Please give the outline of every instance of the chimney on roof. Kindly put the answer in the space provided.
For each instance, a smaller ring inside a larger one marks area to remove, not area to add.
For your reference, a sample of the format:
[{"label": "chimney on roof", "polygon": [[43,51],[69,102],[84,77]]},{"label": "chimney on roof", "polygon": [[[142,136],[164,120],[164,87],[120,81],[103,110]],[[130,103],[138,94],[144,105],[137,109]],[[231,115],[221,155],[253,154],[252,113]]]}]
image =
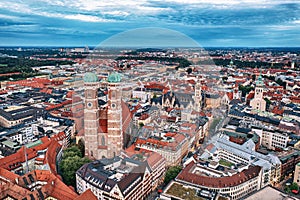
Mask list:
[{"label": "chimney on roof", "polygon": [[15,179],[16,184],[18,184],[18,178]]}]

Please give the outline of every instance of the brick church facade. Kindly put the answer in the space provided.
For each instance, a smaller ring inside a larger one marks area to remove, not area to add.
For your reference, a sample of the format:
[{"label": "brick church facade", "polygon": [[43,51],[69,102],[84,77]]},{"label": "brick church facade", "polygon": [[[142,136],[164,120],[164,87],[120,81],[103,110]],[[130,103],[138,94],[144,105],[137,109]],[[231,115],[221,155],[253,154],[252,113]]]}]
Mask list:
[{"label": "brick church facade", "polygon": [[122,100],[121,78],[118,73],[114,73],[110,74],[106,82],[104,83],[107,88],[106,101],[105,105],[99,106],[98,99],[98,90],[101,84],[98,80],[96,74],[90,72],[85,74],[84,79],[84,133],[85,151],[85,155],[92,159],[112,158],[121,154],[122,149],[124,149],[125,145],[126,134],[130,131],[130,125],[132,120],[130,111],[127,105]]}]

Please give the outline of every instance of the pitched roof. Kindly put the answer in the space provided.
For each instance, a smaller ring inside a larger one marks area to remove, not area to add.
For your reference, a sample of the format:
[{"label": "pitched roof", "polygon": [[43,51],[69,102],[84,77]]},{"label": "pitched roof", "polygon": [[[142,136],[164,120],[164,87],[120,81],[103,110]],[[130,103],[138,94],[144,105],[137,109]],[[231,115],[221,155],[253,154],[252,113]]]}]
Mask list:
[{"label": "pitched roof", "polygon": [[16,181],[14,180],[16,179],[20,176],[16,174],[12,172],[11,172],[8,170],[0,167],[0,178],[2,177],[12,182]]},{"label": "pitched roof", "polygon": [[197,165],[193,162],[192,162],[187,165],[187,167],[182,170],[179,174],[176,179],[178,180],[203,186],[215,188],[232,187],[236,186],[258,176],[261,170],[261,166],[252,166],[238,173],[231,176],[219,177],[211,177],[200,175],[193,173],[194,169]]},{"label": "pitched roof", "polygon": [[39,155],[37,153],[38,151],[47,149],[46,155],[47,163],[49,164],[50,168],[53,173],[56,173],[56,156],[61,146],[58,142],[59,141],[63,140],[65,136],[64,132],[60,132],[51,138],[43,137],[41,140],[43,143],[37,146],[35,146],[31,148],[27,148],[24,146],[19,149],[16,153],[0,159],[0,167],[1,167],[8,170],[12,170],[22,166],[20,165],[26,161],[25,155],[25,151],[27,155],[27,159],[30,160],[35,158]]},{"label": "pitched roof", "polygon": [[[64,184],[61,180],[48,170],[35,170],[22,176],[18,177],[17,185],[13,182],[9,182],[1,186],[0,187],[0,198],[2,199],[8,196],[15,199],[44,199],[48,197],[52,197],[58,199],[71,200],[75,199],[78,195],[71,188]],[[36,188],[33,191],[32,188],[36,182],[39,182],[41,186],[40,188]]]},{"label": "pitched roof", "polygon": [[97,200],[97,198],[93,193],[91,190],[92,189],[89,189],[87,190],[80,195],[73,200]]},{"label": "pitched roof", "polygon": [[127,105],[124,101],[121,102],[122,110],[122,130],[125,132],[129,126],[132,119],[132,115],[130,111],[128,106]]}]

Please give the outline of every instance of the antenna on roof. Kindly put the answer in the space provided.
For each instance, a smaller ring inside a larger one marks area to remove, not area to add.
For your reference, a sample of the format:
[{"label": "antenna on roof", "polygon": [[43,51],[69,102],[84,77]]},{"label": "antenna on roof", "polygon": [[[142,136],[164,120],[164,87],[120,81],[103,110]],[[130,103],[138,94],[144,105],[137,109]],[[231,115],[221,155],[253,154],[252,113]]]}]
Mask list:
[{"label": "antenna on roof", "polygon": [[26,148],[27,150],[27,148],[24,144],[24,147],[25,159],[26,165],[25,174],[29,172],[28,159],[27,154]]}]

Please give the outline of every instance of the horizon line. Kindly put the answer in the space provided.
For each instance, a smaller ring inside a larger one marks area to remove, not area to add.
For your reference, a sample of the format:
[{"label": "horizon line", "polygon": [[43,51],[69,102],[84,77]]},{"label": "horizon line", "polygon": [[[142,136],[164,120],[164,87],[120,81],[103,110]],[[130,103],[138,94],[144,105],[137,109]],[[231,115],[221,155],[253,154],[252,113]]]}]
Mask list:
[{"label": "horizon line", "polygon": [[200,47],[194,46],[160,46],[162,47],[156,46],[144,46],[146,47],[140,46],[107,46],[87,45],[43,45],[2,45],[4,46],[0,46],[0,48],[83,48],[87,47],[92,48],[140,48],[154,48],[152,49],[159,48],[300,48],[300,46],[202,46],[204,47],[198,46]]}]

